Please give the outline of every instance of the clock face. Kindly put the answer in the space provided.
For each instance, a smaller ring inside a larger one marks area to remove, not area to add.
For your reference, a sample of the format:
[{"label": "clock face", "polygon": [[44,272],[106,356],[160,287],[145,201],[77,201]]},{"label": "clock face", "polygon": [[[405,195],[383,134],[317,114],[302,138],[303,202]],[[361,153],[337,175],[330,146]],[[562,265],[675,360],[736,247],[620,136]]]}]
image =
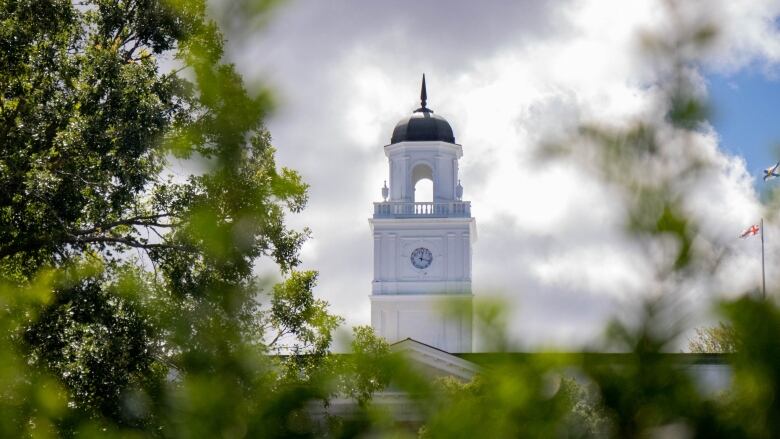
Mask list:
[{"label": "clock face", "polygon": [[419,247],[412,252],[410,257],[412,265],[416,268],[420,269],[424,269],[430,266],[433,260],[433,256],[430,250],[423,247]]}]

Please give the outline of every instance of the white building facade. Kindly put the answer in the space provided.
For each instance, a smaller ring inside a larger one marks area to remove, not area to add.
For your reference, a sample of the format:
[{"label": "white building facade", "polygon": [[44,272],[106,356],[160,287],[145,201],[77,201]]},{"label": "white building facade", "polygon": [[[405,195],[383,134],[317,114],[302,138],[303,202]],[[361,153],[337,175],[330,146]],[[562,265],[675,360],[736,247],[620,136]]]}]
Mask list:
[{"label": "white building facade", "polygon": [[[462,187],[458,178],[458,161],[463,155],[462,146],[456,143],[450,124],[427,108],[425,80],[423,76],[420,107],[411,116],[400,121],[395,128],[390,144],[384,147],[389,166],[389,188],[386,184],[382,192],[385,201],[374,203],[374,216],[369,220],[374,240],[374,273],[371,298],[372,325],[376,332],[391,343],[409,338],[448,352],[457,353],[472,351],[472,305],[471,276],[472,245],[476,238],[475,220],[471,215],[470,202],[462,200]],[[423,179],[432,180],[432,201],[418,201],[414,187]]]}]

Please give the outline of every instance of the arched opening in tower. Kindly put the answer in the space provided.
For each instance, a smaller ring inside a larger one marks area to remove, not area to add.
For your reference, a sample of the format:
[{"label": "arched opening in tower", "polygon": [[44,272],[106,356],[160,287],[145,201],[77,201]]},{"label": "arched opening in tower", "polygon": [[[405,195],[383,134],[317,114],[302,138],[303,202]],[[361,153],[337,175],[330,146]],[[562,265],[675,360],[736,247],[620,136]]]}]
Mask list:
[{"label": "arched opening in tower", "polygon": [[414,189],[414,202],[433,202],[434,187],[433,186],[433,176],[432,169],[426,164],[421,163],[414,166],[412,173],[412,182]]},{"label": "arched opening in tower", "polygon": [[420,179],[415,186],[414,202],[433,202],[433,184],[432,180],[428,179]]}]

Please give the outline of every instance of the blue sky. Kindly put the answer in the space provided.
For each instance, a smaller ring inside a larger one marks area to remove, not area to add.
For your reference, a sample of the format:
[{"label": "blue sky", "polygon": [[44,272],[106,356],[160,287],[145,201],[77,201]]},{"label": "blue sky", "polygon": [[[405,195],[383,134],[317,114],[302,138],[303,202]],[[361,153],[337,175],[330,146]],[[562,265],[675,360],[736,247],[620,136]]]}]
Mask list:
[{"label": "blue sky", "polygon": [[780,78],[769,76],[761,66],[742,70],[732,75],[714,73],[708,76],[709,90],[713,113],[711,120],[721,139],[721,147],[730,154],[742,156],[746,161],[748,170],[754,177],[756,188],[760,191],[762,187],[761,180],[762,170],[780,160]]}]

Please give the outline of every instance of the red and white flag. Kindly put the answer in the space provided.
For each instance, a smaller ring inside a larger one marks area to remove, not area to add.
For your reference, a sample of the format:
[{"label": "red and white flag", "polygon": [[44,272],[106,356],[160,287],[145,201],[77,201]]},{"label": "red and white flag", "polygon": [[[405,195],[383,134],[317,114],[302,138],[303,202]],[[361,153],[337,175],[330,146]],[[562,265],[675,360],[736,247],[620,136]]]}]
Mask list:
[{"label": "red and white flag", "polygon": [[759,233],[760,229],[759,225],[752,225],[743,231],[743,233],[738,237],[742,238],[746,238],[748,237],[757,235]]}]

